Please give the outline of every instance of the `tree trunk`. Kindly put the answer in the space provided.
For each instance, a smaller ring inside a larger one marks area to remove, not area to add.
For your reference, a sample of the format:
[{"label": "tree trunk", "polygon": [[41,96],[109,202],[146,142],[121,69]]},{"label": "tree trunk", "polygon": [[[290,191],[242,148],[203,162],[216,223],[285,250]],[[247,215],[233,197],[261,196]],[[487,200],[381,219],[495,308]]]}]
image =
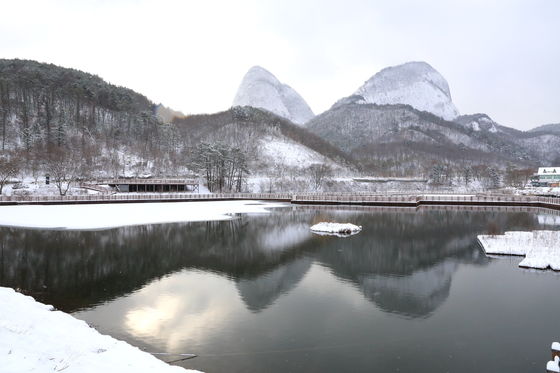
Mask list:
[{"label": "tree trunk", "polygon": [[5,83],[0,84],[0,103],[1,109],[2,131],[2,151],[6,150],[5,149],[6,135],[7,120],[9,112],[9,83],[5,82]]}]

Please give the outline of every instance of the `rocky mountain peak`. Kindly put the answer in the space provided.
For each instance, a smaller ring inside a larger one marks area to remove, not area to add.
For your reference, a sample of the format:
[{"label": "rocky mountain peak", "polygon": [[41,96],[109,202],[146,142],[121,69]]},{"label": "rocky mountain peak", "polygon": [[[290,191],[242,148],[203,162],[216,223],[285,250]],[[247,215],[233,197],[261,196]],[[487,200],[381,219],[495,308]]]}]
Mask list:
[{"label": "rocky mountain peak", "polygon": [[287,85],[282,83],[271,73],[267,70],[259,66],[253,66],[245,75],[239,87],[233,102],[233,106],[250,106],[264,109],[283,117],[297,124],[303,124],[315,116],[308,105],[305,101],[294,89]]},{"label": "rocky mountain peak", "polygon": [[459,112],[452,101],[448,83],[443,76],[426,62],[409,62],[404,64],[383,69],[370,78],[355,92],[353,96],[363,97],[364,103],[387,104],[407,104],[421,111],[427,111],[447,120],[452,120],[458,116]]}]

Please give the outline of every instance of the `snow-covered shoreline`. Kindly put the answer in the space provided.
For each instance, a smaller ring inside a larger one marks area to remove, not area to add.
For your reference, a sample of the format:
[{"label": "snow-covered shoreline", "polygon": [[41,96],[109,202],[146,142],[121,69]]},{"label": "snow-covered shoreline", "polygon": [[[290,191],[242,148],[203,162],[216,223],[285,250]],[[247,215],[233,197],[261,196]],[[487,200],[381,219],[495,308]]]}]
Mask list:
[{"label": "snow-covered shoreline", "polygon": [[560,343],[558,342],[553,342],[551,346],[552,356],[552,360],[548,362],[546,368],[548,373],[549,372],[560,372]]},{"label": "snow-covered shoreline", "polygon": [[560,231],[534,231],[532,232],[505,232],[504,235],[479,235],[478,239],[486,254],[513,255],[526,256],[519,264],[519,267],[526,268],[545,269],[549,268],[556,271],[560,271]]},{"label": "snow-covered shoreline", "polygon": [[60,311],[55,311],[53,307],[36,301],[31,297],[23,295],[9,288],[0,287],[0,371],[7,373],[64,371],[70,373],[96,373],[101,372],[138,373],[197,372],[170,365],[135,347],[106,335],[101,334],[84,322]]},{"label": "snow-covered shoreline", "polygon": [[225,220],[231,219],[233,214],[244,213],[268,213],[267,208],[282,207],[286,204],[277,203],[240,200],[238,201],[215,201],[159,203],[124,203],[73,205],[40,205],[0,206],[0,226],[22,227],[28,228],[83,230],[106,229],[125,226],[182,222]]}]

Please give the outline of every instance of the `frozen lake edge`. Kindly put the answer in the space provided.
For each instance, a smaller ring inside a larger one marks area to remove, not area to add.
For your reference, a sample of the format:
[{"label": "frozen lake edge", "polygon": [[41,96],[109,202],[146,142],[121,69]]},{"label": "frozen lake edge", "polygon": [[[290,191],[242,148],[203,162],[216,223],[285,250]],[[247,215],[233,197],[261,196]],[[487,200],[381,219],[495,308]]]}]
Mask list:
[{"label": "frozen lake edge", "polygon": [[52,306],[41,303],[10,288],[0,287],[0,352],[2,356],[2,371],[7,373],[12,372],[48,372],[64,370],[68,372],[141,372],[197,372],[168,364],[141,350],[127,343],[102,334],[84,322],[64,312],[55,310]]},{"label": "frozen lake edge", "polygon": [[543,269],[551,269],[555,271],[560,271],[560,231],[538,231],[526,232],[522,231],[516,232],[506,232],[502,235],[481,235],[477,236],[479,242],[487,255],[497,255],[526,256],[519,264],[519,267],[526,268]]},{"label": "frozen lake edge", "polygon": [[268,213],[270,208],[283,207],[287,205],[279,202],[259,202],[251,200],[236,200],[234,201],[212,201],[178,202],[90,204],[42,205],[0,206],[0,226],[46,229],[69,230],[93,230],[108,229],[126,226],[203,221],[230,220],[234,214],[251,213]]}]

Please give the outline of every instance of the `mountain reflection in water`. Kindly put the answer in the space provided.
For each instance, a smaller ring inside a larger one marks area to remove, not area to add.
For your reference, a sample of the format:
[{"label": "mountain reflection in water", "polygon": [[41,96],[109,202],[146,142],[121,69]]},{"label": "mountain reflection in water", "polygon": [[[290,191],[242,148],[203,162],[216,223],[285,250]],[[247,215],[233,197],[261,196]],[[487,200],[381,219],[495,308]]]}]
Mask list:
[{"label": "mountain reflection in water", "polygon": [[[533,215],[521,212],[506,214],[494,212],[434,211],[375,209],[339,210],[308,207],[274,212],[266,216],[242,216],[230,221],[140,226],[98,231],[50,231],[1,228],[0,285],[19,289],[68,312],[91,307],[127,294],[158,278],[183,269],[195,269],[223,275],[235,282],[242,300],[251,311],[258,312],[267,308],[281,296],[296,287],[315,262],[327,268],[337,277],[352,284],[363,293],[364,297],[385,311],[412,317],[428,316],[448,297],[452,277],[459,263],[480,265],[487,262],[475,241],[476,234],[485,231],[488,222],[528,227],[537,224]],[[354,222],[365,227],[359,235],[344,239],[312,235],[307,228],[314,222],[325,219]]]},{"label": "mountain reflection in water", "polygon": [[[14,287],[93,325],[99,330],[148,351],[197,354],[198,358],[176,363],[185,367],[211,372],[254,372],[399,371],[436,372],[507,371],[525,373],[548,358],[546,347],[555,336],[553,328],[560,302],[549,295],[558,289],[559,276],[521,272],[516,261],[487,259],[477,244],[475,235],[493,230],[524,230],[544,227],[538,217],[541,212],[516,209],[425,208],[415,209],[298,206],[274,210],[269,214],[241,215],[230,221],[139,226],[99,231],[49,231],[0,228],[0,285]],[[346,238],[313,235],[308,227],[320,221],[350,222],[364,227],[359,234]]]}]

